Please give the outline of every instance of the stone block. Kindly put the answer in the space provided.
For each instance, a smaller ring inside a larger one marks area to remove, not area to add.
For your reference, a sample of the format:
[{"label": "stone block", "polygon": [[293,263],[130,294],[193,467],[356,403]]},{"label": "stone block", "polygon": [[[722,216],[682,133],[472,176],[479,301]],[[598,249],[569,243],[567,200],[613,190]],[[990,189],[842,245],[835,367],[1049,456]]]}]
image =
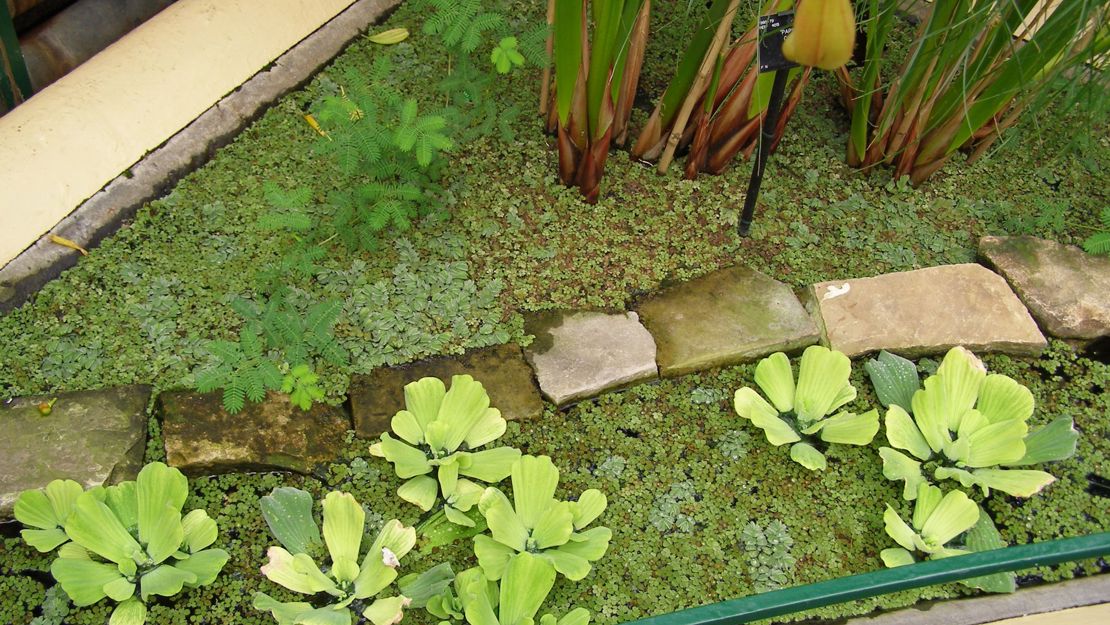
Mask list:
[{"label": "stone block", "polygon": [[701,370],[752,361],[777,351],[797,351],[818,341],[818,329],[790,287],[750,268],[739,266],[720,270],[697,279],[668,288],[644,301],[637,309],[659,348],[658,361],[661,374],[666,378]]},{"label": "stone block", "polygon": [[[134,479],[142,465],[147,435],[147,408],[151,392],[151,387],[138,385],[97,390],[18,398],[0,405],[0,425],[5,433],[0,439],[0,518],[10,518],[16,500],[22,490],[42,488],[55,479],[72,479],[86,488]],[[43,415],[38,408],[39,403],[56,398],[49,415]]]},{"label": "stone block", "polygon": [[535,340],[525,351],[525,357],[532,366],[542,394],[559,407],[657,377],[656,347],[652,337],[639,321],[636,313],[626,312],[612,314],[592,311],[538,313],[526,319],[525,331],[536,336]]}]

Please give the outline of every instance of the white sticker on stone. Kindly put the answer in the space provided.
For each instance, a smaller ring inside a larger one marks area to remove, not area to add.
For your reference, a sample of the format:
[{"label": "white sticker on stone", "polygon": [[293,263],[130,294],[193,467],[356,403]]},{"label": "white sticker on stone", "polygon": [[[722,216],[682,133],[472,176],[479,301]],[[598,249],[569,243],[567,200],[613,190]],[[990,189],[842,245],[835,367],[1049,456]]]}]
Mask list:
[{"label": "white sticker on stone", "polygon": [[848,283],[844,283],[843,285],[838,287],[834,285],[827,286],[826,292],[822,298],[823,301],[839,297],[846,294],[850,291],[851,285]]}]

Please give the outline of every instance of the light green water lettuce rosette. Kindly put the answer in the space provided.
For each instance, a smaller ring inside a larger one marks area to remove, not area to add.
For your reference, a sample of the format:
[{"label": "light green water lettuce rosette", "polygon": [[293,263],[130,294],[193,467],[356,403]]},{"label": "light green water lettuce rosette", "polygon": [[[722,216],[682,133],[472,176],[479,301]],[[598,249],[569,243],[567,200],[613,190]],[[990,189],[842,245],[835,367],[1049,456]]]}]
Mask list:
[{"label": "light green water lettuce rosette", "polygon": [[584,491],[576,501],[559,501],[554,496],[560,473],[548,456],[523,456],[512,466],[513,504],[499,489],[488,487],[479,502],[479,509],[486,519],[491,535],[479,535],[474,538],[475,553],[481,568],[490,580],[501,579],[509,563],[516,554],[531,553],[571,580],[581,580],[591,571],[591,563],[603,557],[613,533],[606,527],[585,528],[601,515],[608,504],[605,495],[595,488]]},{"label": "light green water lettuce rosette", "polygon": [[971,529],[980,520],[980,508],[961,491],[952,491],[945,494],[937,487],[921,483],[918,490],[912,520],[912,527],[904,521],[889,504],[883,516],[886,533],[898,543],[901,547],[885,549],[879,554],[888,568],[915,563],[914,552],[920,552],[933,559],[966,554],[969,550],[946,547],[948,543],[961,534]]},{"label": "light green water lettuce rosette", "polygon": [[187,478],[178,470],[157,462],[144,466],[135,480],[85,491],[73,480],[55,480],[42,491],[25,491],[16,502],[14,512],[17,520],[30,527],[21,534],[27,543],[41,552],[59,551],[49,570],[76,606],[89,606],[107,597],[119,603],[110,617],[109,625],[143,625],[147,615],[146,602],[153,596],[173,596],[185,588],[194,588],[212,583],[229,558],[224,550],[207,548],[217,539],[217,524],[202,510],[194,510],[183,516],[180,511],[188,495]]},{"label": "light green water lettuce rosette", "polygon": [[503,447],[480,451],[472,451],[497,439],[505,432],[506,423],[499,410],[490,407],[490,400],[482,384],[468,375],[457,375],[452,378],[450,391],[438,378],[428,377],[404,386],[406,409],[398,412],[391,421],[391,428],[400,440],[386,433],[370,449],[371,454],[385,458],[393,464],[398,477],[408,479],[398,490],[398,496],[428,512],[443,497],[443,511],[452,523],[469,527],[476,525],[466,514],[482,497],[484,487],[467,478],[494,484],[508,476],[514,463],[521,455],[516,448]]},{"label": "light green water lettuce rosette", "polygon": [[[351,609],[355,607],[375,625],[392,625],[400,621],[409,602],[406,596],[377,597],[369,606],[363,603],[381,592],[396,579],[400,560],[414,547],[416,531],[394,519],[386,522],[364,556],[360,558],[365,530],[365,511],[350,494],[334,491],[327,494],[323,501],[323,536],[312,515],[312,498],[306,491],[285,487],[276,489],[261,501],[263,515],[271,531],[283,546],[271,546],[267,551],[268,561],[260,570],[268,579],[292,591],[308,595],[327,594],[334,602],[321,607],[305,602],[280,602],[263,592],[256,592],[253,602],[254,608],[271,612],[279,625],[351,625],[353,617]],[[331,565],[322,570],[312,555],[321,554],[326,546]]]},{"label": "light green water lettuce rosette", "polygon": [[791,444],[790,458],[812,471],[826,469],[826,458],[817,446],[829,443],[857,445],[868,445],[879,429],[878,411],[872,410],[859,414],[847,411],[834,412],[856,398],[857,390],[850,384],[851,360],[842,353],[815,345],[806,349],[802,356],[796,383],[789,359],[784,353],[778,352],[760,361],[755,369],[755,382],[770,401],[765,399],[749,386],[735,392],[734,405],[737,414],[763,430],[769,443],[776,446]]},{"label": "light green water lettuce rosette", "polygon": [[887,479],[905,481],[903,497],[909,501],[916,497],[919,485],[927,482],[922,462],[935,461],[934,477],[939,480],[956,479],[965,487],[979,486],[987,496],[993,487],[1016,497],[1031,497],[1056,479],[1046,471],[1014,468],[1067,458],[1074,453],[1078,436],[1070,418],[1061,418],[1031,433],[1028,422],[1034,411],[1034,398],[1029,390],[1005,375],[988,374],[982,362],[966,349],[958,347],[949,351],[935,374],[926,379],[923,388],[914,393],[911,401],[912,415],[897,404],[890,405],[885,420],[887,438],[891,446],[879,448]]}]

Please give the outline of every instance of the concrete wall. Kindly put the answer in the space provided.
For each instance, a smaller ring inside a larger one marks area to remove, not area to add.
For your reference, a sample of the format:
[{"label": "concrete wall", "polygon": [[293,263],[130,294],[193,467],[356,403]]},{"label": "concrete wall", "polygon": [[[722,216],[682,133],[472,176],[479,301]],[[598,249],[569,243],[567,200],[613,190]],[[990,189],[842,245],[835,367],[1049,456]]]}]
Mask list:
[{"label": "concrete wall", "polygon": [[98,190],[181,129],[220,99],[348,6],[354,0],[181,0],[0,119],[0,267],[8,263]]}]

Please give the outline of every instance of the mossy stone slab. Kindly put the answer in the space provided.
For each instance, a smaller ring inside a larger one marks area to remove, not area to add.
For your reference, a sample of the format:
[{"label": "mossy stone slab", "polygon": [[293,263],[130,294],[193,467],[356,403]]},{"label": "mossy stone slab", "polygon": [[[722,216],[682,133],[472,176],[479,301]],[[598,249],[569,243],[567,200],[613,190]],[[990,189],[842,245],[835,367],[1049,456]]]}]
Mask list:
[{"label": "mossy stone slab", "polygon": [[651,335],[639,321],[637,314],[630,312],[610,313],[590,311],[538,313],[525,318],[525,331],[535,336],[535,340],[525,351],[525,357],[532,366],[542,394],[553,403],[560,407],[641,382],[657,378],[656,345]]},{"label": "mossy stone slab", "polygon": [[384,367],[373,370],[368,375],[353,375],[349,389],[352,419],[358,436],[372,438],[390,430],[390,422],[396,412],[405,408],[404,385],[426,377],[439,377],[449,388],[452,376],[467,374],[482,383],[490,397],[492,407],[497,408],[506,420],[529,419],[539,417],[543,410],[543,404],[530,369],[524,360],[520,347],[514,343],[469,351],[464,355],[453,357],[439,357],[395,367]]},{"label": "mossy stone slab", "polygon": [[979,255],[1002,274],[1047,333],[1064,339],[1089,340],[1110,335],[1110,257],[1090,255],[1079,248],[1029,236],[1009,237],[986,236],[980,239]]},{"label": "mossy stone slab", "polygon": [[910,358],[943,353],[954,346],[961,345],[975,352],[998,352],[1019,355],[1037,355],[1048,345],[1030,314],[1001,276],[978,264],[956,264],[844,281],[821,282],[811,286],[808,292],[808,303],[820,316],[823,344],[853,357],[884,349]]},{"label": "mossy stone slab", "polygon": [[[135,385],[98,390],[19,398],[0,405],[0,492],[0,518],[11,517],[16,498],[22,490],[42,488],[55,479],[72,479],[86,487],[115,483],[135,478],[142,464],[147,432],[147,409],[151,392],[151,387]],[[38,404],[56,398],[49,415],[41,414]]]},{"label": "mossy stone slab", "polygon": [[795,351],[818,342],[818,329],[790,286],[750,268],[738,266],[717,271],[697,279],[668,288],[642,302],[637,309],[656,342],[660,372],[666,378],[696,371],[751,361],[777,351]]},{"label": "mossy stone slab", "polygon": [[286,470],[307,473],[320,464],[336,460],[340,455],[350,422],[343,408],[317,403],[307,412],[293,406],[285,395],[270,392],[261,403],[248,402],[239,413],[231,414],[223,410],[221,393],[171,392],[160,395],[163,432],[168,464],[190,475],[204,475],[246,471]]}]

